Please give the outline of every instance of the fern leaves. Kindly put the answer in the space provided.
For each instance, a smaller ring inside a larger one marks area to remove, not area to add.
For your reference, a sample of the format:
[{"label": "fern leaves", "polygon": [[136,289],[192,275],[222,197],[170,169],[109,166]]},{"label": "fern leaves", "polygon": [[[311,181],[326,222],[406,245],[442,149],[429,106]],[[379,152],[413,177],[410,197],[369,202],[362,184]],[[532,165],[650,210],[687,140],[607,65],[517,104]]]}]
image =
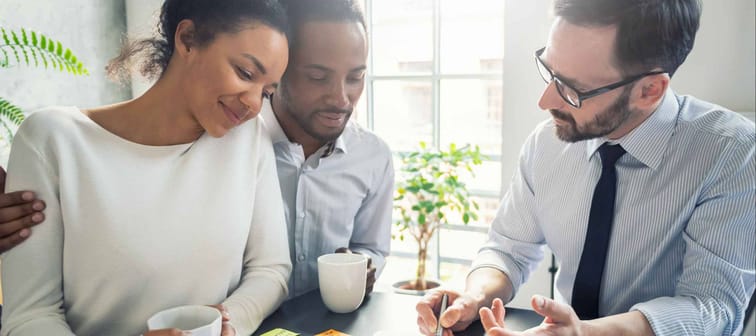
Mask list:
[{"label": "fern leaves", "polygon": [[20,124],[24,120],[24,116],[21,109],[15,106],[6,100],[0,97],[0,116],[7,119],[16,124]]},{"label": "fern leaves", "polygon": [[13,125],[19,125],[24,119],[24,115],[21,109],[8,101],[0,97],[0,124],[4,129],[6,133],[5,136],[0,136],[3,139],[7,139],[6,141],[11,142],[9,141],[13,136],[13,132],[10,127],[9,123]]},{"label": "fern leaves", "polygon": [[[64,48],[60,42],[53,40],[42,34],[22,28],[16,31],[0,27],[0,68],[8,68],[15,65],[22,64],[29,66],[50,68],[76,75],[89,75],[88,71],[72,52],[68,48]],[[22,110],[0,96],[0,129],[6,131],[5,135],[0,135],[0,142],[4,141],[10,143],[13,136],[12,125],[20,125],[24,118]]]},{"label": "fern leaves", "polygon": [[74,75],[87,75],[88,71],[72,52],[67,48],[64,49],[61,43],[49,38],[42,34],[32,31],[28,31],[22,28],[18,32],[0,27],[0,68],[7,68],[15,64],[24,64],[30,66],[50,68],[56,69],[70,73]]}]

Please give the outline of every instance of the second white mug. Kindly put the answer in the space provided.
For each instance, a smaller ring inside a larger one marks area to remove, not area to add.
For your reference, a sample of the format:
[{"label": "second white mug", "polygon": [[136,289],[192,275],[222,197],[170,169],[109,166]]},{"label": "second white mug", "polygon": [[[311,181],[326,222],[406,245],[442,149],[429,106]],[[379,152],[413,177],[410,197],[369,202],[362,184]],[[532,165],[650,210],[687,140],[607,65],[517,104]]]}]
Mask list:
[{"label": "second white mug", "polygon": [[359,254],[333,253],[320,256],[318,259],[318,277],[321,296],[328,309],[336,313],[348,313],[357,309],[361,304],[365,295],[365,291],[367,268],[367,257]]}]

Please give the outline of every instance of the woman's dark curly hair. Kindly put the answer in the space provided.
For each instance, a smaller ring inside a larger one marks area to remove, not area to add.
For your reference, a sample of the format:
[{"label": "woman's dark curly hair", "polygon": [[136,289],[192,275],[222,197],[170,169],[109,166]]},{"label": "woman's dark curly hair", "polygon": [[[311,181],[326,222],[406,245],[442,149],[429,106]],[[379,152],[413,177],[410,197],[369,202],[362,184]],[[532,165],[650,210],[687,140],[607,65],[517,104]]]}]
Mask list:
[{"label": "woman's dark curly hair", "polygon": [[174,38],[178,24],[183,20],[188,19],[194,23],[195,31],[192,42],[201,48],[213,41],[218,33],[235,33],[255,23],[264,24],[288,36],[289,32],[288,19],[283,6],[276,0],[165,0],[161,9],[156,36],[151,38],[125,42],[119,55],[110,61],[106,69],[110,77],[121,81],[127,78],[131,68],[136,63],[141,74],[148,78],[153,79],[159,78],[166,69],[174,51],[175,45]]}]

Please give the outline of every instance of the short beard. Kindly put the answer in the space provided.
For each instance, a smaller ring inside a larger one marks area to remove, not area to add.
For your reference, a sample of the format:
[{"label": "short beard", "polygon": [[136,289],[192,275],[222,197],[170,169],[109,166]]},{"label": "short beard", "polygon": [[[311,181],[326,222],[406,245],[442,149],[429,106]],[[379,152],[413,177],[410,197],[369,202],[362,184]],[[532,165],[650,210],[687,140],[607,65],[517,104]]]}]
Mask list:
[{"label": "short beard", "polygon": [[[343,132],[351,116],[352,110],[327,109],[320,109],[311,111],[305,114],[300,112],[305,110],[294,104],[288,91],[285,86],[281,86],[277,92],[281,97],[286,106],[285,110],[288,114],[308,135],[322,143],[328,143],[337,139]],[[341,129],[336,132],[330,133],[323,133],[319,132],[315,129],[313,120],[317,112],[333,112],[346,113],[345,122]]]},{"label": "short beard", "polygon": [[568,125],[556,125],[556,131],[557,137],[563,141],[570,142],[576,142],[605,136],[611,133],[617,129],[629,119],[633,112],[629,107],[630,89],[625,89],[621,95],[612,105],[596,115],[592,121],[582,127],[578,126],[574,118],[571,114],[556,110],[549,110],[554,119],[558,119],[568,123]]}]

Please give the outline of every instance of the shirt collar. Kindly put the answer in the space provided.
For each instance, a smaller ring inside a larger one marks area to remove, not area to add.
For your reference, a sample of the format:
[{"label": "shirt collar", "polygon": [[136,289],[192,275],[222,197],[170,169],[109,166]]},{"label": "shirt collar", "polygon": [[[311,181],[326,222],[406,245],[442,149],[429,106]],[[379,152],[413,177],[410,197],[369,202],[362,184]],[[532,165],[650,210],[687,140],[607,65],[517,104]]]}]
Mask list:
[{"label": "shirt collar", "polygon": [[668,89],[661,103],[653,113],[642,123],[628,134],[617,140],[611,141],[603,137],[594,139],[587,140],[586,147],[588,160],[592,156],[603,143],[608,141],[618,143],[631,155],[645,165],[653,169],[657,169],[661,163],[676,125],[680,107],[675,94],[671,89]]},{"label": "shirt collar", "polygon": [[265,99],[262,106],[259,117],[262,117],[263,122],[271,137],[273,144],[276,144],[284,142],[288,143],[289,141],[285,133],[281,127],[278,121],[273,112],[272,107],[271,101],[269,99]]},{"label": "shirt collar", "polygon": [[[273,111],[272,104],[269,99],[264,99],[259,117],[261,117],[271,137],[273,144],[286,143],[291,143],[282,128]],[[324,146],[325,148],[321,157],[327,157],[338,151],[346,153],[347,152],[347,148],[345,140],[345,133],[349,126],[348,124],[344,131],[336,140],[329,143]],[[352,122],[351,120],[347,122]]]},{"label": "shirt collar", "polygon": [[342,133],[338,138],[327,145],[331,149],[326,151],[323,157],[326,157],[330,155],[335,152],[347,153],[347,148],[345,138],[345,134],[348,130],[350,125],[348,124],[353,121],[349,120]]}]

